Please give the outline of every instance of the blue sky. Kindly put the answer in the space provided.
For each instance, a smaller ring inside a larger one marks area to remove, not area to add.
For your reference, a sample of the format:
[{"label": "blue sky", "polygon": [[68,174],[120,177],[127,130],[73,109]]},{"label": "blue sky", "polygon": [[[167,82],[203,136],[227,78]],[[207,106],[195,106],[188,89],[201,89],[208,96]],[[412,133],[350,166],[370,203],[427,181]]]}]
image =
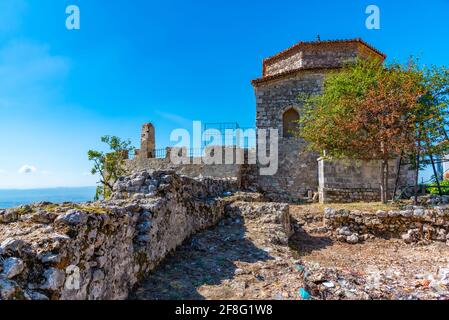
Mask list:
[{"label": "blue sky", "polygon": [[[262,59],[303,40],[314,40],[319,33],[322,40],[360,37],[387,54],[390,60],[404,61],[410,55],[419,56],[425,64],[448,64],[449,0],[413,1],[356,0],[328,1],[225,1],[75,0],[0,0],[0,188],[25,188],[93,185],[96,179],[88,175],[91,166],[85,155],[89,148],[100,148],[99,137],[107,133],[130,139],[138,146],[141,123],[150,121],[156,124],[158,147],[169,145],[169,134],[172,129],[191,126],[192,119],[207,122],[237,122],[244,126],[254,126],[255,101],[250,80],[260,75]],[[68,31],[65,26],[65,8],[73,3],[81,9],[81,30]],[[372,3],[381,8],[381,30],[367,30],[365,26],[365,8]]]}]

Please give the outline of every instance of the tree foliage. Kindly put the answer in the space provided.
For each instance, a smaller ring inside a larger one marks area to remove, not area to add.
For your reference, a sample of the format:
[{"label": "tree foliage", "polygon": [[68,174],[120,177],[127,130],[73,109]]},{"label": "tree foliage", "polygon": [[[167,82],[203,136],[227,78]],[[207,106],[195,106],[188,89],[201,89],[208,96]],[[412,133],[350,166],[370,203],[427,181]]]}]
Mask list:
[{"label": "tree foliage", "polygon": [[301,119],[297,135],[309,142],[309,148],[319,152],[325,151],[327,156],[335,158],[349,158],[363,160],[381,160],[381,189],[382,199],[386,202],[389,160],[401,154],[412,157],[418,155],[446,153],[448,149],[448,141],[445,135],[444,122],[448,102],[447,98],[449,74],[447,69],[440,68],[420,69],[414,60],[405,65],[395,64],[385,65],[379,60],[361,60],[354,64],[349,65],[340,72],[332,73],[326,78],[322,95],[305,99],[305,111]]},{"label": "tree foliage", "polygon": [[134,150],[130,141],[124,141],[115,136],[101,136],[101,142],[107,144],[109,148],[109,152],[105,152],[93,150],[88,150],[88,159],[93,162],[93,167],[91,171],[92,175],[99,175],[99,180],[96,195],[96,199],[103,198],[105,199],[109,197],[112,191],[114,185],[120,176],[127,174],[127,171],[125,167],[125,161],[129,152]]}]

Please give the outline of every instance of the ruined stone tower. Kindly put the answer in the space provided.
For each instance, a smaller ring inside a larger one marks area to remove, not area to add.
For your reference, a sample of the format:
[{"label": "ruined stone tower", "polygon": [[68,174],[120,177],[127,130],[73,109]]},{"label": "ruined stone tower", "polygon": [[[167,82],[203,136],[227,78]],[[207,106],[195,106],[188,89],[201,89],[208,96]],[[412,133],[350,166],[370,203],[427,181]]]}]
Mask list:
[{"label": "ruined stone tower", "polygon": [[145,158],[154,158],[155,146],[155,131],[154,127],[151,123],[147,123],[142,126],[141,143],[141,148],[139,152],[140,157]]},{"label": "ruined stone tower", "polygon": [[295,127],[296,122],[301,116],[303,103],[299,97],[318,94],[322,91],[323,83],[326,74],[340,69],[344,64],[353,61],[358,57],[363,59],[372,58],[385,59],[386,56],[360,39],[351,40],[322,41],[312,42],[301,42],[263,61],[262,77],[252,81],[255,90],[256,100],[256,125],[258,129],[278,128],[279,136],[279,169],[277,174],[273,176],[258,176],[259,187],[272,198],[290,201],[295,201],[306,197],[311,191],[318,191],[318,166],[317,161],[318,155],[304,151],[305,143],[291,136],[291,129]]}]

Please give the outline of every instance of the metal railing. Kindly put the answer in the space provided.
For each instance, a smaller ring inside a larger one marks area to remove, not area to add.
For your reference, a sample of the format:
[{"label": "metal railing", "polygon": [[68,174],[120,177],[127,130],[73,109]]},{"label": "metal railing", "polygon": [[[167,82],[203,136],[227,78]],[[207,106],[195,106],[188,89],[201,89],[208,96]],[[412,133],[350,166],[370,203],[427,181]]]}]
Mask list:
[{"label": "metal railing", "polygon": [[158,159],[162,159],[166,158],[167,154],[167,150],[165,149],[155,149],[154,151],[153,149],[153,154],[154,158]]}]

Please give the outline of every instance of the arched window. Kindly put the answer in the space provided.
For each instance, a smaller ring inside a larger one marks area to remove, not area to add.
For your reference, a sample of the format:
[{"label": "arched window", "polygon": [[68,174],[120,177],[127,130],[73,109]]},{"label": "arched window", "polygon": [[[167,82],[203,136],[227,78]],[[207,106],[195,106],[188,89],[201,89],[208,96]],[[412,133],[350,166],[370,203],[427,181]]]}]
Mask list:
[{"label": "arched window", "polygon": [[295,109],[291,108],[284,113],[282,118],[283,128],[283,137],[293,137],[292,131],[294,131],[297,127],[298,126],[299,114]]}]

